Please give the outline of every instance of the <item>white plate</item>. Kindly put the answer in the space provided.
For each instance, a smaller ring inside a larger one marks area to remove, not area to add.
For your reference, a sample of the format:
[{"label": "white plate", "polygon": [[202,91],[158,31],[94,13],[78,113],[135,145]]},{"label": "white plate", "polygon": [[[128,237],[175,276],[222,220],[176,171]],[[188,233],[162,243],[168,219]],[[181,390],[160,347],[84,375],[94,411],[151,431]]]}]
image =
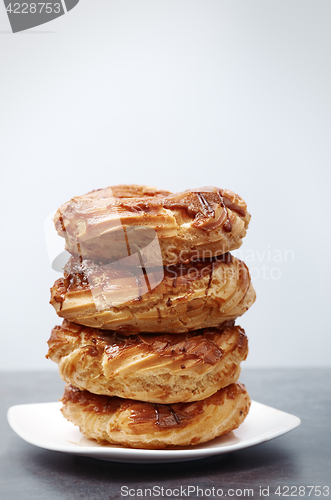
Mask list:
[{"label": "white plate", "polygon": [[152,463],[185,461],[199,459],[238,450],[262,443],[282,435],[292,430],[300,424],[300,418],[253,401],[249,414],[243,424],[235,431],[207,443],[192,447],[191,446],[161,450],[131,449],[113,445],[101,446],[96,441],[85,438],[76,426],[66,420],[60,411],[61,402],[19,405],[11,407],[8,411],[8,421],[13,430],[23,439],[29,443],[45,449],[110,461],[133,463]]}]

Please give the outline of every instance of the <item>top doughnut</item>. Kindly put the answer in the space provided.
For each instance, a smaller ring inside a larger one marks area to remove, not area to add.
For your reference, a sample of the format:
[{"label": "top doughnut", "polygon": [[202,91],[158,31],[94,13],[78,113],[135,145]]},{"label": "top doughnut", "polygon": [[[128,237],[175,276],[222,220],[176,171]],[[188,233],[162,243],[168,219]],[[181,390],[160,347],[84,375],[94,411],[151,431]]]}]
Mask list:
[{"label": "top doughnut", "polygon": [[98,190],[74,198],[60,207],[56,213],[54,220],[57,233],[66,239],[66,249],[72,254],[86,258],[110,261],[124,258],[138,252],[145,265],[170,265],[189,260],[209,258],[222,254],[240,247],[248,226],[250,219],[246,204],[243,199],[231,191],[214,187],[207,187],[189,190],[174,194],[151,187],[135,185],[121,185]]}]

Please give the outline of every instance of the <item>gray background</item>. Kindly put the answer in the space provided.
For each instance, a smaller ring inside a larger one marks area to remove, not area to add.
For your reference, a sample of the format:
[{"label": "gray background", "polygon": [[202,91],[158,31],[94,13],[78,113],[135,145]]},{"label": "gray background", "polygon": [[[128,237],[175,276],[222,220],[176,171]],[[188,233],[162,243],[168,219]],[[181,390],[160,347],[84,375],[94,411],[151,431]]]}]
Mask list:
[{"label": "gray background", "polygon": [[175,191],[208,185],[231,188],[246,200],[253,218],[240,253],[251,269],[258,296],[256,304],[240,321],[250,340],[250,352],[246,367],[330,366],[330,243],[329,202],[330,194],[331,2],[318,0],[241,0],[82,0],[69,14],[24,33],[11,34],[4,7],[0,4],[0,47],[1,67],[0,92],[1,238],[1,369],[56,369],[55,365],[44,358],[51,329],[60,322],[49,303],[49,288],[58,276],[50,267],[43,232],[44,220],[48,214],[70,198],[96,188],[123,183],[144,183]]}]

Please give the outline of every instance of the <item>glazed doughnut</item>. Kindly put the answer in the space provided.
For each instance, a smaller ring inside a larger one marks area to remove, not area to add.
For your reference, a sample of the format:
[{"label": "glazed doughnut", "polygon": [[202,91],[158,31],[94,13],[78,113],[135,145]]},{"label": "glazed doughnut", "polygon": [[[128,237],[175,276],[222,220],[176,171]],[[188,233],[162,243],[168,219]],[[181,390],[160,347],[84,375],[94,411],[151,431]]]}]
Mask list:
[{"label": "glazed doughnut", "polygon": [[[85,259],[118,260],[131,255],[138,250],[144,251],[145,265],[169,265],[188,260],[209,258],[239,248],[245,235],[250,219],[246,204],[243,199],[231,191],[210,187],[196,189],[174,194],[143,186],[122,185],[99,190],[73,199],[60,207],[55,216],[54,221],[58,234],[66,239],[66,249],[73,255],[79,255]],[[155,249],[156,241],[159,252]]]},{"label": "glazed doughnut", "polygon": [[127,336],[111,331],[94,329],[70,323],[65,320],[62,325],[54,328],[48,343],[49,349],[47,357],[58,364],[61,378],[78,388],[96,394],[113,396],[157,403],[166,403],[189,402],[204,399],[226,386],[234,382],[239,378],[241,361],[247,358],[248,350],[248,342],[244,330],[232,322],[224,325],[222,329],[211,328],[183,334],[144,334]]},{"label": "glazed doughnut", "polygon": [[179,446],[194,445],[208,441],[236,429],[244,420],[248,413],[250,405],[250,399],[245,388],[241,383],[237,382],[226,387],[204,400],[191,403],[179,403],[171,405],[147,403],[114,397],[95,395],[67,384],[62,401],[63,405],[62,412],[65,417],[79,427],[81,431],[86,437],[95,439],[102,444],[110,443],[127,447],[157,449],[172,446]]},{"label": "glazed doughnut", "polygon": [[57,280],[51,290],[51,303],[59,316],[78,324],[104,329],[134,332],[154,332],[179,333],[207,327],[219,327],[225,322],[241,316],[255,302],[255,292],[251,282],[248,269],[244,263],[227,253],[212,260],[186,263],[166,268],[150,268],[146,279],[143,269],[123,267],[118,265],[97,263],[93,261],[71,257],[65,267],[64,277]]}]

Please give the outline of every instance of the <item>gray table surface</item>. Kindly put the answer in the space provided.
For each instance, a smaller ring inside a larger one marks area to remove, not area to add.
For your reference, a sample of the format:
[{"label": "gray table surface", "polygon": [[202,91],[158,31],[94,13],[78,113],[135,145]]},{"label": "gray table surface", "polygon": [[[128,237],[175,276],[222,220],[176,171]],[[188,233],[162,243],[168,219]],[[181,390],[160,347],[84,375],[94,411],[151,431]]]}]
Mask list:
[{"label": "gray table surface", "polygon": [[[185,498],[186,489],[189,485],[201,488],[199,496],[191,492],[190,498],[207,498],[210,489],[212,498],[217,498],[215,491],[221,487],[226,495],[235,498],[253,496],[244,489],[254,490],[253,498],[263,498],[260,488],[266,493],[269,486],[269,498],[282,498],[286,496],[302,497],[294,486],[320,486],[322,490],[300,490],[308,498],[331,498],[325,486],[331,487],[331,424],[331,369],[245,369],[240,379],[246,384],[252,399],[298,416],[302,422],[300,426],[284,436],[260,445],[231,453],[189,462],[158,464],[127,464],[102,461],[40,449],[25,442],[12,431],[7,422],[6,412],[9,407],[16,404],[55,401],[61,397],[64,385],[56,372],[0,372],[0,444],[0,500],[102,499],[129,498],[141,498],[145,488],[159,487],[160,498],[178,498],[176,490],[172,496],[170,490],[182,487],[181,498]],[[129,487],[133,496],[121,496],[121,486]],[[274,493],[279,485],[281,496]],[[288,492],[284,486],[292,487]]]}]

